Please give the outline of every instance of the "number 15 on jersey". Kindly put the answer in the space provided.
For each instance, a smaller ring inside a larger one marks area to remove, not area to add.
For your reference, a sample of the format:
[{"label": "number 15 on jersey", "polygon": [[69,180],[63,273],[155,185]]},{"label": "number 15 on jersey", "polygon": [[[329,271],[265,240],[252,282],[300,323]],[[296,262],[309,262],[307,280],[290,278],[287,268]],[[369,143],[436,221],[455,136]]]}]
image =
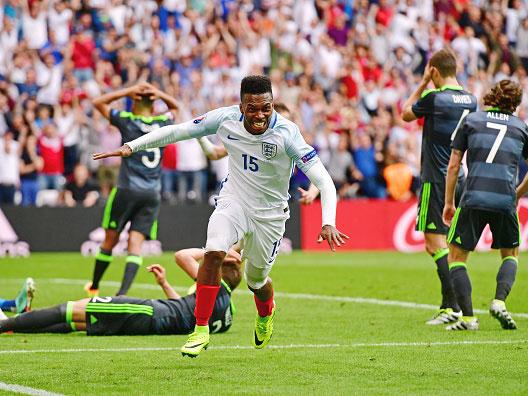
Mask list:
[{"label": "number 15 on jersey", "polygon": [[253,172],[257,172],[259,169],[258,160],[256,157],[250,156],[246,154],[242,154],[244,170],[249,170]]}]

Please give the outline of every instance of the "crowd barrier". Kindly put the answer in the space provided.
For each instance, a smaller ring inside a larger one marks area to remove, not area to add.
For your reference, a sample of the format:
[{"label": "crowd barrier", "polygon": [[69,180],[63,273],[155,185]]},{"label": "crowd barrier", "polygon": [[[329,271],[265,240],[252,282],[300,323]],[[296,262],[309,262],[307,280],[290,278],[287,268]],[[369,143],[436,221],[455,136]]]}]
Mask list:
[{"label": "crowd barrier", "polygon": [[[90,255],[94,253],[104,237],[104,232],[100,225],[103,208],[37,208],[3,207],[0,210],[0,256],[26,256],[31,251],[79,251],[83,254]],[[337,224],[339,229],[351,237],[340,250],[395,250],[403,252],[416,252],[424,250],[423,234],[414,230],[416,215],[416,202],[412,201],[403,203],[383,200],[352,200],[338,202]],[[161,252],[205,245],[207,222],[213,208],[205,205],[174,206],[162,205],[159,218],[158,240],[146,242],[143,253],[153,255]],[[326,243],[317,244],[317,239],[321,224],[321,208],[318,202],[308,206],[290,205],[291,217],[287,224],[283,249],[326,250]],[[519,202],[519,214],[521,229],[521,250],[528,250],[528,197]],[[491,232],[486,228],[476,250],[489,250],[492,242]],[[125,229],[116,250],[116,254],[126,253],[126,243],[127,233]]]},{"label": "crowd barrier", "polygon": [[[403,252],[416,252],[424,250],[424,242],[423,233],[414,230],[417,213],[417,204],[415,200],[403,203],[385,200],[359,200],[339,201],[337,212],[337,225],[339,230],[351,237],[340,250],[395,250]],[[315,238],[318,234],[321,223],[321,212],[320,203],[301,207],[301,249],[306,250],[326,250],[325,244],[318,244]],[[528,198],[522,198],[519,203],[519,215],[521,230],[521,250],[526,250],[528,246]],[[487,226],[477,246],[477,250],[484,251],[489,250],[492,242],[491,230]]]},{"label": "crowd barrier", "polygon": [[[104,231],[101,227],[101,222],[103,211],[103,207],[83,208],[53,208],[49,207],[35,208],[25,208],[13,206],[5,206],[0,209],[0,256],[25,256],[32,252],[46,251],[50,252],[59,251],[79,251],[87,256],[94,253],[104,237]],[[164,251],[176,250],[189,247],[200,247],[205,245],[208,220],[213,208],[206,204],[201,205],[161,205],[158,225],[158,240],[144,243],[144,255],[154,255]],[[299,208],[296,204],[290,206],[291,218],[287,224],[285,236],[287,239],[286,248],[300,249],[300,223]],[[126,228],[115,250],[116,254],[126,253],[127,232]]]}]

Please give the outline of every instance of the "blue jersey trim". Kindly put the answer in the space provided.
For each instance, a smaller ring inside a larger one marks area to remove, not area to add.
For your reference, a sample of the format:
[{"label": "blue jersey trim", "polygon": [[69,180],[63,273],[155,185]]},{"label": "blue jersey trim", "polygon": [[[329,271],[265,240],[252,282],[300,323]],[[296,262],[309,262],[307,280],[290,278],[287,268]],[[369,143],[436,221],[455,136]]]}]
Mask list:
[{"label": "blue jersey trim", "polygon": [[277,118],[277,113],[278,112],[274,111],[272,116],[272,120],[270,124],[270,128],[273,129],[276,124],[278,116]]}]

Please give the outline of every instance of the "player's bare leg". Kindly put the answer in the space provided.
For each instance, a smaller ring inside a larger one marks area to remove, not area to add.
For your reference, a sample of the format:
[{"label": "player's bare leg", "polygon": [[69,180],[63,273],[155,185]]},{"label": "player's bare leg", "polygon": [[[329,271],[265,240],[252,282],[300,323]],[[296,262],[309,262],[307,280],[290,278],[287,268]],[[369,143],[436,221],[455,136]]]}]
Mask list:
[{"label": "player's bare leg", "polygon": [[518,247],[513,248],[504,248],[500,249],[502,263],[497,274],[496,280],[497,282],[495,297],[490,306],[489,310],[491,315],[500,322],[502,328],[512,330],[517,328],[517,325],[506,308],[505,301],[512,287],[515,280],[518,262]]},{"label": "player's bare leg", "polygon": [[120,288],[116,295],[125,295],[128,291],[132,283],[135,278],[139,268],[142,264],[143,261],[142,256],[142,245],[146,237],[141,233],[132,229],[129,233],[128,244],[128,253],[126,260],[125,270]]},{"label": "player's bare leg", "polygon": [[467,272],[467,268],[466,264],[469,252],[454,244],[450,244],[448,259],[451,279],[452,279],[458,303],[462,311],[462,317],[455,323],[447,327],[446,330],[477,330],[479,326],[477,318],[474,317],[471,297],[472,289],[471,283]]},{"label": "player's bare leg", "polygon": [[96,258],[92,281],[86,284],[84,288],[89,297],[99,295],[99,283],[104,273],[112,261],[113,260],[112,251],[119,241],[119,233],[115,230],[107,229],[105,232],[105,238],[100,248]]},{"label": "player's bare leg", "polygon": [[448,249],[445,235],[431,232],[424,232],[426,252],[431,255],[437,266],[437,273],[441,283],[442,302],[440,308],[430,320],[425,323],[432,325],[446,324],[457,321],[461,315],[459,313],[460,309],[457,303],[452,281],[449,274],[448,257]]},{"label": "player's bare leg", "polygon": [[264,348],[269,342],[272,336],[273,330],[273,321],[275,313],[274,291],[271,278],[268,277],[266,282],[263,287],[256,289],[248,286],[250,290],[254,293],[254,298],[257,309],[257,314],[255,324],[255,328],[253,341],[253,345],[258,349]]},{"label": "player's bare leg", "polygon": [[195,315],[196,319],[195,331],[189,337],[185,345],[181,349],[182,356],[197,357],[202,350],[207,348],[209,341],[209,327],[208,322],[213,310],[217,295],[220,288],[221,276],[221,266],[227,252],[219,251],[210,251],[205,253],[203,264],[199,267],[197,278]]}]

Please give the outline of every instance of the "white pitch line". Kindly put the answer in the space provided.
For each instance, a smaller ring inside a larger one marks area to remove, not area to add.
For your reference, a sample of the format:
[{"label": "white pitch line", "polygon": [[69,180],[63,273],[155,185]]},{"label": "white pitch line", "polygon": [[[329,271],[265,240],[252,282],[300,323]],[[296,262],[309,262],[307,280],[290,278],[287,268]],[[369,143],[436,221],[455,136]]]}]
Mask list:
[{"label": "white pitch line", "polygon": [[15,384],[8,384],[0,381],[0,390],[29,395],[46,396],[64,396],[57,393],[50,392],[43,390],[29,387]]},{"label": "white pitch line", "polygon": [[[396,347],[426,347],[443,346],[466,345],[511,345],[528,343],[528,340],[488,340],[431,342],[392,342],[370,343],[332,344],[302,344],[270,345],[266,347],[269,349],[276,349],[280,350],[291,349],[318,349],[341,348],[363,348],[368,347],[373,348]],[[129,348],[83,348],[61,349],[9,350],[0,351],[0,355],[48,353],[78,353],[101,352],[146,352],[169,351],[179,351],[181,348],[169,347],[133,347]],[[253,350],[254,347],[246,345],[221,345],[217,346],[211,346],[208,350]]]},{"label": "white pitch line", "polygon": [[[435,305],[411,302],[360,297],[336,296],[300,293],[275,292],[276,297],[280,297],[293,299],[312,300],[368,304],[386,306],[394,306],[403,308],[416,309],[437,310],[439,306]],[[86,280],[77,279],[55,278],[40,279],[39,282],[44,283],[73,285],[82,285],[86,284]],[[160,290],[159,286],[153,284],[135,283],[132,285],[137,288],[151,290]],[[102,281],[101,285],[112,287],[119,287],[121,284],[115,281]],[[510,312],[517,318],[528,318],[528,313],[518,313]],[[4,279],[0,282],[15,282],[20,283],[24,279]],[[478,309],[473,309],[476,314],[488,314],[488,310]],[[252,292],[241,290],[235,290],[235,293],[248,295]],[[177,291],[187,291],[189,287],[173,287]]]}]

